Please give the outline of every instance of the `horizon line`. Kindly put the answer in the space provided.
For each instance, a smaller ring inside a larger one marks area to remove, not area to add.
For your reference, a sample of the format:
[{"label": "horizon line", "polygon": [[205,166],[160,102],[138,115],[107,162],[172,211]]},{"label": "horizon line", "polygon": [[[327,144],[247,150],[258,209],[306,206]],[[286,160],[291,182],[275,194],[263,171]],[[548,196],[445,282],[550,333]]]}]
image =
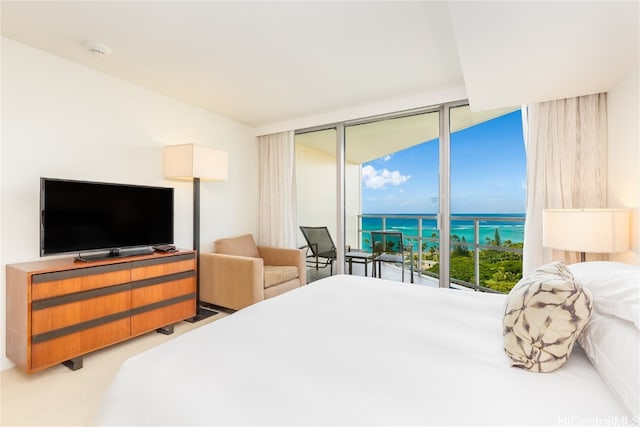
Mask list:
[{"label": "horizon line", "polygon": [[[464,215],[484,216],[485,215],[502,215],[506,216],[513,215],[526,215],[525,212],[512,213],[498,212],[477,212],[475,213],[451,213],[451,216]],[[434,216],[439,213],[427,213],[421,212],[423,213],[362,213],[358,215],[371,215],[382,216],[403,215],[424,216],[428,215],[429,216]]]}]

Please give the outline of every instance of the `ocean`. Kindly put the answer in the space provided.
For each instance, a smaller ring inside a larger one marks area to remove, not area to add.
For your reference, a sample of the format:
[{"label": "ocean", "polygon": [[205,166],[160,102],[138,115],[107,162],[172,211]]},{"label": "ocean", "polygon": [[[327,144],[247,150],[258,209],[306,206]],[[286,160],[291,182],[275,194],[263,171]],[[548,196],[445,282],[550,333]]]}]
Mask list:
[{"label": "ocean", "polygon": [[[456,235],[460,240],[464,239],[469,243],[475,243],[474,226],[474,218],[479,218],[479,230],[480,244],[485,244],[488,238],[493,241],[497,229],[502,243],[509,239],[512,243],[522,243],[524,239],[524,226],[525,214],[452,214],[451,235]],[[434,214],[369,214],[362,217],[363,240],[370,240],[367,230],[383,230],[382,217],[386,217],[386,230],[401,231],[404,238],[418,237],[418,217],[422,217],[422,237],[431,238],[434,233],[438,236],[438,231]],[[361,248],[369,248],[368,241],[363,241]],[[434,245],[429,242],[429,246]]]}]

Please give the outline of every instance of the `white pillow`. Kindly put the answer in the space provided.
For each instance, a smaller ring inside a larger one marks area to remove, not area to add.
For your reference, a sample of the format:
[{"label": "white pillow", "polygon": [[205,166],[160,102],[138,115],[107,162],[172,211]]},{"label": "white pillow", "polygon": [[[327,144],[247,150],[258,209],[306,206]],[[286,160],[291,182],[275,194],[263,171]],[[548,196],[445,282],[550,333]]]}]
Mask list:
[{"label": "white pillow", "polygon": [[578,282],[591,291],[595,301],[595,310],[601,313],[610,315],[633,322],[640,330],[640,266],[606,261],[592,261],[569,265],[568,267]]},{"label": "white pillow", "polygon": [[624,406],[630,416],[636,420],[640,419],[640,331],[631,322],[607,315],[594,312],[578,340],[590,360],[605,382]]}]

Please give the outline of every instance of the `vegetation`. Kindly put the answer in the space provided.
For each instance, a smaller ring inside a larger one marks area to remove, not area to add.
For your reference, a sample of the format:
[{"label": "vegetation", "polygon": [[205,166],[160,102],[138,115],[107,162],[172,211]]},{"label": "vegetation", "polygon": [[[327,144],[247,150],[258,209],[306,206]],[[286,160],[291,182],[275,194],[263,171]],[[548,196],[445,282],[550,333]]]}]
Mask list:
[{"label": "vegetation", "polygon": [[[522,276],[522,254],[518,253],[491,249],[481,249],[479,253],[480,286],[504,293],[509,292]],[[453,280],[475,284],[474,267],[474,253],[469,248],[468,244],[464,238],[453,235],[451,241],[450,275]],[[497,228],[493,240],[487,239],[486,245],[491,246],[518,249],[522,249],[523,243],[513,243],[509,240],[501,241]],[[439,262],[422,272],[432,275],[439,275]],[[436,252],[430,250],[422,257],[432,260],[437,260]]]},{"label": "vegetation", "polygon": [[[519,249],[519,251],[515,252],[492,249],[480,249],[479,254],[479,286],[507,294],[522,277],[522,243],[514,243],[510,240],[502,241],[497,227],[494,234],[494,239],[486,238],[484,246]],[[474,252],[464,236],[451,235],[450,277],[452,281],[461,282],[471,287],[475,287],[474,262]],[[422,261],[429,261],[430,267],[421,270],[423,274],[439,277],[439,251],[437,245],[422,241]],[[387,242],[387,251],[393,252],[395,246],[393,242]],[[418,260],[418,255],[414,249],[413,261],[415,265],[419,265]],[[434,232],[431,237],[433,242],[437,241],[437,236]],[[372,245],[369,239],[363,239],[366,245]],[[412,239],[407,239],[407,244],[412,244]]]}]

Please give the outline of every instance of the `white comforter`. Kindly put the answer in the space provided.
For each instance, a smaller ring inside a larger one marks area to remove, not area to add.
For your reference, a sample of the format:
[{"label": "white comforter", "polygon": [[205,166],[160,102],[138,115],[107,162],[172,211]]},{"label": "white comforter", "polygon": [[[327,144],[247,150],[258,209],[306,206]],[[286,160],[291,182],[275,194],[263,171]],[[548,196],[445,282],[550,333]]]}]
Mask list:
[{"label": "white comforter", "polygon": [[504,296],[424,287],[355,276],[333,276],[255,305],[186,334],[126,361],[106,392],[102,408],[96,420],[99,425],[234,425],[259,424],[282,425],[401,425],[613,425],[625,420],[624,412],[577,345],[567,365],[552,373],[540,374],[512,368],[503,351],[501,326]]}]

